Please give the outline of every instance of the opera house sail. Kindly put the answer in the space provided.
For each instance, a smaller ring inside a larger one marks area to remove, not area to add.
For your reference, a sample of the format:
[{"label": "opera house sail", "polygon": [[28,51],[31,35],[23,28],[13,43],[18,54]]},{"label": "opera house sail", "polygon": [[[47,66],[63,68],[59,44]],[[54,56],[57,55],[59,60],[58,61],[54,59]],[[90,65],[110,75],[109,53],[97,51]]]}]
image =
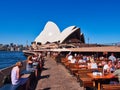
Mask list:
[{"label": "opera house sail", "polygon": [[71,26],[63,30],[62,31],[61,33],[57,25],[54,23],[50,21],[49,20],[40,34],[39,34],[35,40],[36,43],[40,43],[44,44],[48,42],[52,43],[53,42],[68,43],[74,43],[72,42],[76,43],[74,42],[81,43],[85,43],[84,35],[81,33],[80,28],[79,28],[75,26]]}]

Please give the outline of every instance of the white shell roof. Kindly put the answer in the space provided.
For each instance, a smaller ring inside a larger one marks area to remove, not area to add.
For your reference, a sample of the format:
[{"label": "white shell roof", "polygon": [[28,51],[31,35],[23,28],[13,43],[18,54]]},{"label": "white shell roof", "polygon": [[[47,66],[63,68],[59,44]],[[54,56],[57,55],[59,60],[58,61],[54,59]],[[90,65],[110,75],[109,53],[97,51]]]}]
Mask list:
[{"label": "white shell roof", "polygon": [[79,29],[74,26],[71,26],[65,29],[61,32],[60,31],[57,25],[54,23],[50,21],[48,21],[43,30],[37,37],[35,40],[35,42],[42,42],[40,43],[45,44],[47,41],[50,42],[60,41],[60,43],[64,41],[65,37],[66,38],[75,31]]},{"label": "white shell roof", "polygon": [[60,43],[62,43],[64,40],[65,39],[71,34],[79,28],[75,28],[75,26],[71,26],[63,30],[63,32],[61,32],[59,39],[60,39]]},{"label": "white shell roof", "polygon": [[42,32],[39,34],[35,40],[36,42],[40,42],[44,44],[44,43],[48,42],[46,41],[52,42],[56,41],[56,36],[59,36],[60,32],[60,31],[57,25],[54,23],[50,21],[45,25],[45,26]]}]

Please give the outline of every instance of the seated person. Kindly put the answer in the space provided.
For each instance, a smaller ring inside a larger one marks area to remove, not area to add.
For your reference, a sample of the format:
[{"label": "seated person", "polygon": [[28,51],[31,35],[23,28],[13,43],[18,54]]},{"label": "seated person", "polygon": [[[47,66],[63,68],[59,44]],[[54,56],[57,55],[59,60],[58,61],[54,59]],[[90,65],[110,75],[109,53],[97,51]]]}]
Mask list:
[{"label": "seated person", "polygon": [[120,61],[118,61],[116,67],[118,69],[120,69]]},{"label": "seated person", "polygon": [[[21,62],[17,62],[13,68],[12,67],[11,76],[11,80],[13,87],[11,87],[11,90],[16,90],[17,86],[25,84],[25,82],[29,79],[27,78],[21,78],[20,70],[22,66],[22,63]],[[27,85],[26,89],[28,87]]]},{"label": "seated person", "polygon": [[86,61],[85,58],[81,57],[78,61],[78,63],[86,63],[87,59]]},{"label": "seated person", "polygon": [[111,68],[110,67],[110,72],[113,73],[116,69],[117,65],[116,67],[116,63],[113,62]]},{"label": "seated person", "polygon": [[71,61],[73,57],[74,56],[70,55],[68,57],[68,61]]},{"label": "seated person", "polygon": [[38,57],[38,54],[37,53],[33,55],[32,58],[33,61],[37,61]]},{"label": "seated person", "polygon": [[98,67],[93,58],[92,60],[91,58],[90,63],[88,63],[88,69],[97,69]]},{"label": "seated person", "polygon": [[34,72],[35,70],[35,74],[37,78],[37,76],[38,70],[37,72],[37,67],[38,66],[34,67],[33,66],[32,56],[28,56],[26,66],[26,71],[30,72]]},{"label": "seated person", "polygon": [[[117,83],[120,83],[120,69],[115,70],[113,73],[112,73],[108,75],[109,77],[113,78],[114,76],[118,76],[118,80],[119,82]],[[113,82],[112,80],[111,82]]]},{"label": "seated person", "polygon": [[71,61],[69,62],[72,63],[76,63],[76,61],[75,57],[72,57]]},{"label": "seated person", "polygon": [[83,59],[79,59],[78,62],[79,63],[83,63],[84,62]]},{"label": "seated person", "polygon": [[116,56],[115,58],[114,53],[110,53],[112,54],[108,57],[109,60],[113,60],[111,61],[114,62],[116,61]]},{"label": "seated person", "polygon": [[102,56],[98,58],[101,60],[104,60],[104,57]]},{"label": "seated person", "polygon": [[109,63],[105,62],[105,65],[103,67],[103,72],[104,74],[109,73],[111,73],[112,61],[111,60],[109,61],[107,62]]},{"label": "seated person", "polygon": [[87,60],[87,56],[83,56],[83,59],[85,63]]}]

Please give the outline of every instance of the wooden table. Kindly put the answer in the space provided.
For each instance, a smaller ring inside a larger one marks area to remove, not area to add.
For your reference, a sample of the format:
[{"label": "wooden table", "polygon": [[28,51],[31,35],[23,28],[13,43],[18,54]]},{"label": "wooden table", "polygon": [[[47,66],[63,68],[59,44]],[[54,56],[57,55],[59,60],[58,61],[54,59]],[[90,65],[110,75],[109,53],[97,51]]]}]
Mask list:
[{"label": "wooden table", "polygon": [[87,73],[87,75],[93,79],[93,86],[95,86],[95,81],[98,81],[98,90],[102,90],[100,88],[100,80],[111,79],[110,74],[106,75],[102,75],[104,74],[100,75],[99,74],[97,75],[93,75],[93,73]]},{"label": "wooden table", "polygon": [[89,67],[86,65],[79,65],[78,67],[79,69],[83,68],[87,69]]}]

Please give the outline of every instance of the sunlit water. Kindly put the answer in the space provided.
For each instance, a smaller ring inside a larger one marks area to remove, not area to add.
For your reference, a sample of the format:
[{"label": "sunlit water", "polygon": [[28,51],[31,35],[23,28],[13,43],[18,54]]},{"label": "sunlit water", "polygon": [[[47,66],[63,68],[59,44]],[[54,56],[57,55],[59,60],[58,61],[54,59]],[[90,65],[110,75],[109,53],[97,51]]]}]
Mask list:
[{"label": "sunlit water", "polygon": [[24,52],[12,51],[13,52],[9,51],[0,51],[0,69],[2,69],[10,66],[16,63],[16,62],[26,60],[26,58],[23,53]]}]

